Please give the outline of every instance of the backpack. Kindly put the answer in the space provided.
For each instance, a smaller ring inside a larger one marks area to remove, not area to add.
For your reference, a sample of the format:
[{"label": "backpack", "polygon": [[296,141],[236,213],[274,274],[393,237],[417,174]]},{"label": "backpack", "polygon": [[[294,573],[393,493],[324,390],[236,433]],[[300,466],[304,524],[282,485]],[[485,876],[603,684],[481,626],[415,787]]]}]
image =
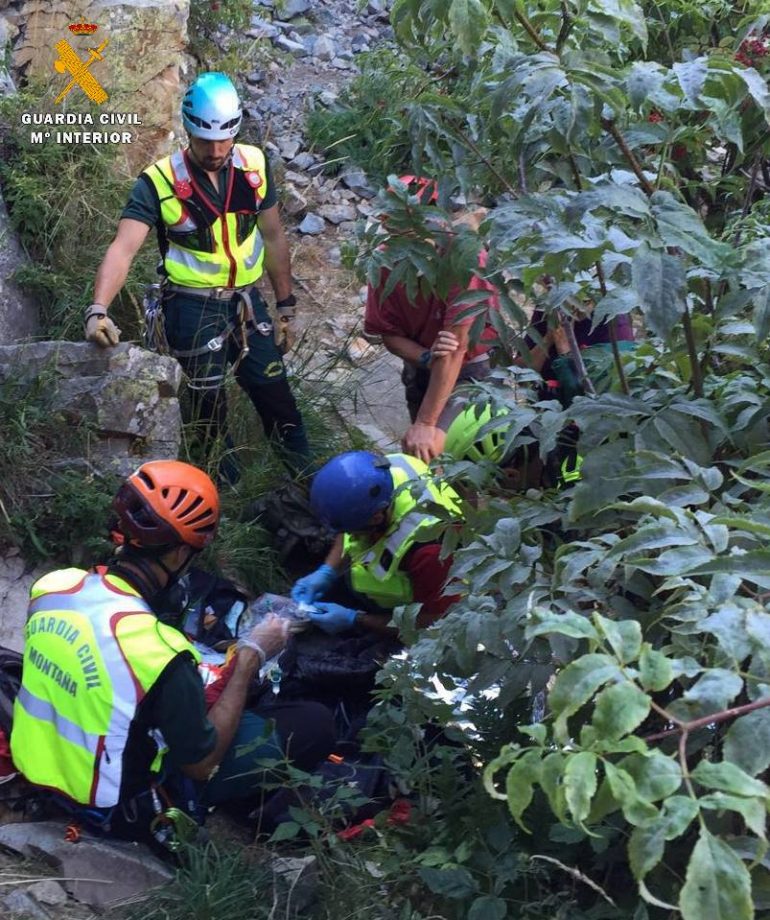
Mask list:
[{"label": "backpack", "polygon": [[23,657],[20,653],[0,645],[0,730],[9,738],[12,724],[13,705],[21,685]]},{"label": "backpack", "polygon": [[21,685],[23,655],[0,645],[0,784],[7,782],[18,775],[12,760],[9,743],[11,732],[13,713],[13,705]]},{"label": "backpack", "polygon": [[286,482],[250,504],[241,515],[241,520],[257,523],[274,536],[279,552],[280,562],[285,563],[294,554],[299,554],[306,572],[309,563],[323,560],[332,545],[333,537],[314,514],[304,490],[296,482]]}]

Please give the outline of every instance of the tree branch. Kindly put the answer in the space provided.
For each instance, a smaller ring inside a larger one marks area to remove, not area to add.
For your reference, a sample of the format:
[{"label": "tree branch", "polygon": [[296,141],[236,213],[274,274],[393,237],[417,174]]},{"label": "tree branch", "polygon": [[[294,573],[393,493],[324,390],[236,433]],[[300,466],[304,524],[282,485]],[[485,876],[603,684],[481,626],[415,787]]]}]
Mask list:
[{"label": "tree branch", "polygon": [[524,13],[518,9],[515,12],[515,16],[517,20],[524,28],[537,47],[544,51],[549,51],[548,47]]},{"label": "tree branch", "polygon": [[646,742],[658,741],[679,733],[690,733],[704,727],[733,719],[754,711],[770,706],[770,697],[766,697],[750,703],[720,711],[692,720],[684,722],[675,718],[665,710],[653,703],[652,708],[668,721],[676,723],[674,727],[641,738]]},{"label": "tree branch", "polygon": [[617,144],[648,197],[654,193],[654,188],[646,177],[639,162],[620,131],[614,121],[602,118],[601,121],[602,127],[610,134]]}]

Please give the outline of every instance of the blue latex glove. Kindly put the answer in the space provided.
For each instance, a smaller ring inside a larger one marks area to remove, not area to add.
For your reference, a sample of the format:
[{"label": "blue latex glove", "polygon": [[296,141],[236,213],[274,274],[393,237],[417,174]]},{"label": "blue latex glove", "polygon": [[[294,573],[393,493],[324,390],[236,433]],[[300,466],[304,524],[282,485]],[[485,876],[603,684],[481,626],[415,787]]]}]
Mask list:
[{"label": "blue latex glove", "polygon": [[312,604],[318,598],[322,598],[338,578],[338,573],[331,565],[323,564],[313,572],[297,580],[291,590],[291,599],[296,603]]},{"label": "blue latex glove", "polygon": [[347,631],[355,626],[356,611],[338,604],[329,602],[315,603],[315,611],[307,613],[310,620],[327,634],[334,635]]}]

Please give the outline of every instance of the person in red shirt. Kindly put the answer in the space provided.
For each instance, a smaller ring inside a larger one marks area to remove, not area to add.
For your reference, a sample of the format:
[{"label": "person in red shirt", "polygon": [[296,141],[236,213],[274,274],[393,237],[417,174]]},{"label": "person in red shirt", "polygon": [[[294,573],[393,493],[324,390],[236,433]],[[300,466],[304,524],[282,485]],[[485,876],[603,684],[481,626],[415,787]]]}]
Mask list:
[{"label": "person in red shirt", "polygon": [[[382,270],[376,286],[368,285],[364,324],[365,334],[381,336],[385,348],[404,361],[403,380],[412,423],[402,439],[402,449],[427,463],[443,451],[447,427],[454,416],[446,409],[457,383],[482,380],[490,374],[489,351],[497,338],[489,321],[478,343],[470,343],[470,331],[476,316],[462,316],[468,307],[460,301],[467,291],[489,291],[486,310],[499,308],[494,287],[481,276],[480,271],[486,267],[487,255],[483,248],[479,253],[479,273],[472,277],[467,289],[455,288],[444,301],[434,294],[419,294],[411,301],[404,284],[397,284],[387,296],[383,296],[389,273],[386,269]],[[455,220],[478,229],[484,214],[483,208]]]}]

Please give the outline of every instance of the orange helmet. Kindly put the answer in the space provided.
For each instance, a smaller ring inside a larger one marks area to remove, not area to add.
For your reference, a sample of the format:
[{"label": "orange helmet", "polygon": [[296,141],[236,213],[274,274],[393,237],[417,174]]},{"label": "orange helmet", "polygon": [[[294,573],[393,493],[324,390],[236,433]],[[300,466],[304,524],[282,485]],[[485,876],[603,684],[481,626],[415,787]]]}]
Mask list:
[{"label": "orange helmet", "polygon": [[171,460],[161,460],[145,463],[125,481],[116,495],[113,506],[118,518],[118,529],[129,545],[160,549],[185,544],[199,551],[207,546],[215,535],[219,518],[219,497],[215,485],[203,471],[187,463]]},{"label": "orange helmet", "polygon": [[410,194],[417,195],[421,204],[425,205],[436,203],[438,199],[438,184],[436,180],[424,177],[412,175],[403,175],[399,177],[399,181],[407,186]]}]

